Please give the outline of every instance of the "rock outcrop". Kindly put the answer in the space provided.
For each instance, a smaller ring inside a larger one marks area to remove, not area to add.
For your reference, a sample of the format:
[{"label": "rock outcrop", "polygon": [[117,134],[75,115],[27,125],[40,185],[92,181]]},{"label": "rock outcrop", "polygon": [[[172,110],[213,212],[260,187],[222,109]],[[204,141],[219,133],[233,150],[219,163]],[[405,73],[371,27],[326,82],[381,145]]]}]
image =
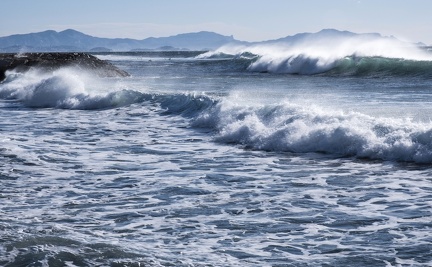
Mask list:
[{"label": "rock outcrop", "polygon": [[24,54],[0,54],[0,81],[5,80],[5,72],[8,70],[15,70],[23,73],[33,67],[39,68],[48,71],[53,71],[62,67],[75,67],[83,70],[90,71],[101,77],[124,77],[129,76],[129,74],[106,61],[101,60],[92,55],[84,53],[28,53]]}]

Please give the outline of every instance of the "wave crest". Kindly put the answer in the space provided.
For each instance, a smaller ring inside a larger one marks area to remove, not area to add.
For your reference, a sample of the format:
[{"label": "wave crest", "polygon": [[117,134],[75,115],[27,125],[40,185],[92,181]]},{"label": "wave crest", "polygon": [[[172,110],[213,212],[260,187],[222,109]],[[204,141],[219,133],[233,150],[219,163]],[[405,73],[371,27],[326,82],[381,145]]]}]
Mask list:
[{"label": "wave crest", "polygon": [[287,103],[257,107],[240,106],[228,101],[222,101],[213,108],[202,114],[195,120],[195,126],[202,127],[213,127],[217,132],[215,138],[218,142],[242,145],[247,148],[270,151],[279,151],[299,153],[306,153],[311,152],[326,153],[338,156],[423,163],[432,163],[432,123],[413,122],[409,120],[382,118],[376,118],[354,112],[347,113],[336,111],[330,111],[315,107],[306,107]]},{"label": "wave crest", "polygon": [[247,45],[228,45],[201,55],[198,58],[220,58],[227,59],[230,55],[232,60],[245,59],[250,59],[247,71],[295,74],[303,74],[307,75],[325,73],[351,75],[384,75],[415,74],[419,70],[421,75],[427,72],[428,77],[432,71],[432,54],[416,45],[400,41],[392,37],[385,37],[375,34],[358,34],[327,30],[312,34],[300,34],[279,40]]}]

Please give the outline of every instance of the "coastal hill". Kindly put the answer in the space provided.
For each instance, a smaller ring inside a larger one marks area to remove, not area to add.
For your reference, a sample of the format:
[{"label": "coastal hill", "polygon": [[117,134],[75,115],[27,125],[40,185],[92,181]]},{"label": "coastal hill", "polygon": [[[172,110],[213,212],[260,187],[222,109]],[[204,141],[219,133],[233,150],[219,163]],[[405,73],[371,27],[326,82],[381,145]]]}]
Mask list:
[{"label": "coastal hill", "polygon": [[215,49],[223,45],[231,43],[242,43],[232,37],[234,36],[226,36],[211,32],[204,31],[195,33],[186,33],[173,36],[156,38],[152,37],[141,40],[122,38],[101,38],[88,35],[71,29],[58,32],[51,30],[36,33],[9,35],[11,36],[0,37],[0,52],[6,53],[27,52],[70,52],[113,51],[150,50],[156,50],[168,47],[177,50],[206,50]]}]

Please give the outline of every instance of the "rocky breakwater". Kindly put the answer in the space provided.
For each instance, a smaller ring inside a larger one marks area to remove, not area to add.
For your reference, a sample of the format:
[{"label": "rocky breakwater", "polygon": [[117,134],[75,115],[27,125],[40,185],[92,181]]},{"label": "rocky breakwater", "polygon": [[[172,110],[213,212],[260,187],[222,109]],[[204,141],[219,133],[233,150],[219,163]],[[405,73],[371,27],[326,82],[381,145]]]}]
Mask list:
[{"label": "rocky breakwater", "polygon": [[129,76],[129,74],[106,61],[101,60],[92,55],[84,53],[27,53],[25,54],[0,54],[0,81],[3,81],[6,77],[6,71],[10,70],[14,70],[19,72],[23,72],[27,71],[31,68],[38,68],[47,71],[54,71],[62,67],[73,67],[82,70],[91,72],[100,77],[124,77]]}]

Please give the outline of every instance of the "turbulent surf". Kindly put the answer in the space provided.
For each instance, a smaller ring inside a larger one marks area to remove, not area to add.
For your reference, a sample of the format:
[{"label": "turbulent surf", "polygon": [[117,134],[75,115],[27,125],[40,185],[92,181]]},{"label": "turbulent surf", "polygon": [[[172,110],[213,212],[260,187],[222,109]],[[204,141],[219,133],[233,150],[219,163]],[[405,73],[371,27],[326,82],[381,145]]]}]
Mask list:
[{"label": "turbulent surf", "polygon": [[215,51],[203,52],[184,51],[158,52],[99,53],[94,55],[131,75],[103,77],[73,65],[50,69],[32,66],[24,71],[8,69],[0,87],[0,266],[347,266],[426,266],[432,264],[431,246],[432,154],[432,60],[427,49],[374,34],[363,35],[325,30],[315,34],[301,34],[273,42],[223,47]]}]

